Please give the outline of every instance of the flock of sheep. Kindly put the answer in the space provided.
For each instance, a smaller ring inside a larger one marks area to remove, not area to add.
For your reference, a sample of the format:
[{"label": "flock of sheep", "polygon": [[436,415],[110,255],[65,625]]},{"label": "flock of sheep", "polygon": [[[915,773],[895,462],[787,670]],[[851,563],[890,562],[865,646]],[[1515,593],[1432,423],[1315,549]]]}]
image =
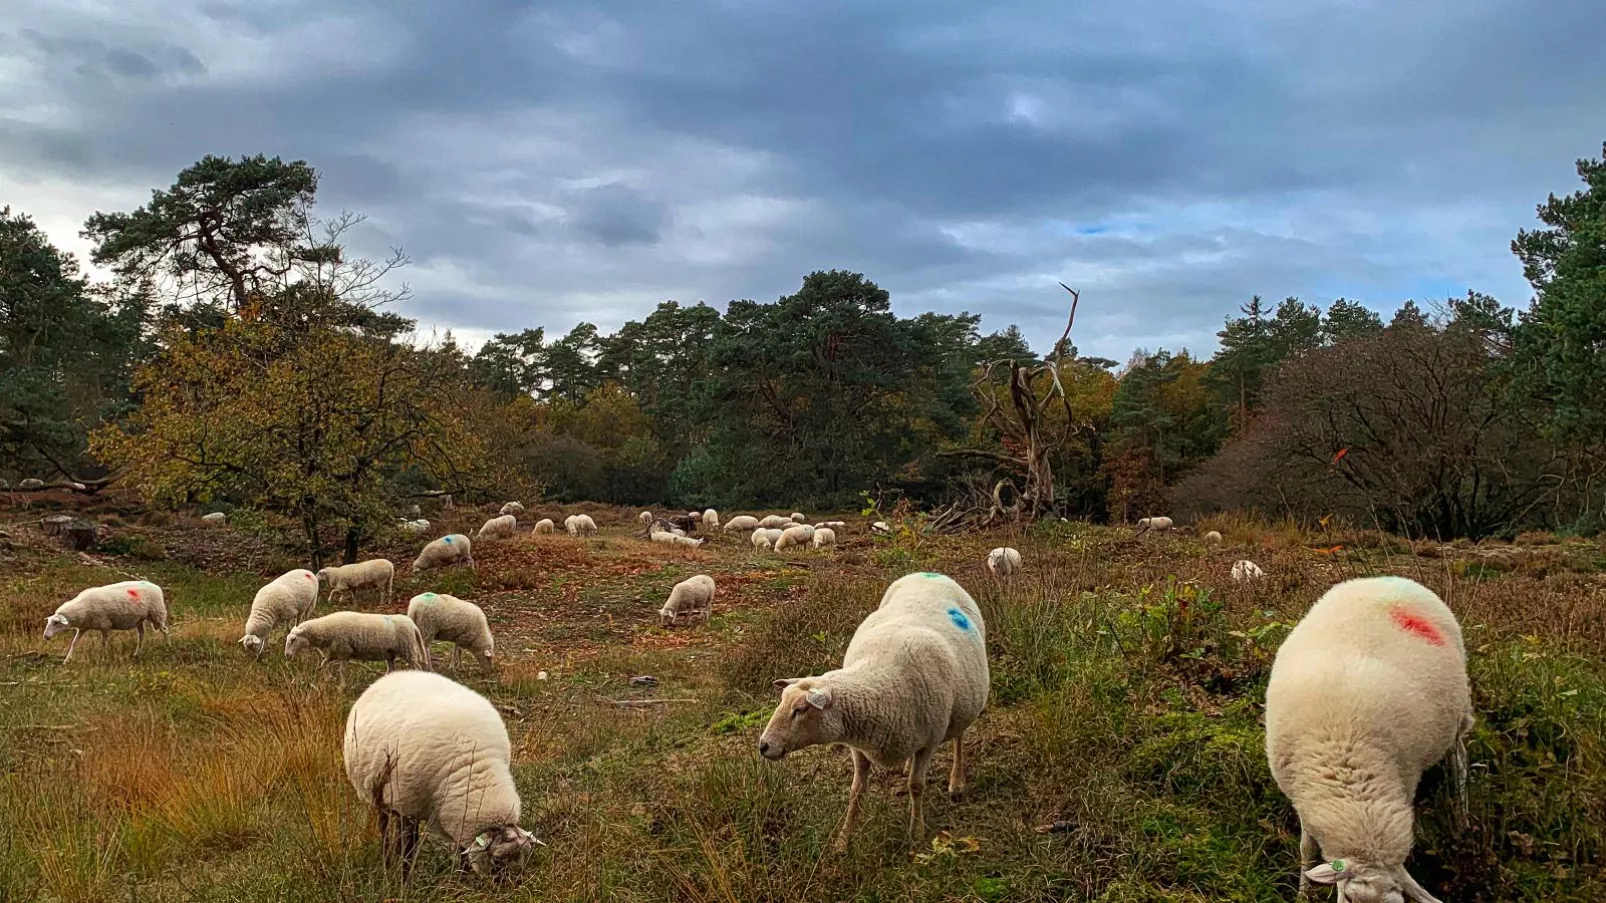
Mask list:
[{"label": "flock of sheep", "polygon": [[[1458,789],[1464,794],[1467,734],[1474,722],[1461,627],[1436,594],[1407,578],[1353,579],[1331,587],[1296,626],[1276,654],[1266,697],[1266,750],[1272,774],[1301,819],[1301,887],[1336,885],[1340,900],[1352,903],[1439,903],[1404,868],[1413,845],[1413,798],[1423,771],[1448,757]],[[369,589],[388,602],[396,569],[380,558],[342,567],[286,572],[256,592],[240,643],[258,657],[275,627],[286,626],[285,655],[315,647],[328,661],[385,660],[387,673],[361,693],[348,714],[343,747],[348,780],[377,813],[384,860],[411,874],[423,825],[452,844],[460,869],[491,875],[522,861],[539,841],[521,825],[521,801],[512,777],[510,736],[497,709],[480,694],[431,670],[430,645],[437,640],[453,643],[454,669],[464,648],[489,668],[495,645],[482,609],[452,596],[427,592],[411,598],[406,616],[343,611],[310,618],[323,588],[331,596]],[[985,621],[975,599],[951,577],[927,572],[906,575],[887,586],[878,606],[858,625],[839,668],[817,675],[776,680],[781,700],[756,742],[759,755],[773,761],[810,746],[841,743],[852,752],[852,781],[836,847],[845,849],[853,835],[871,766],[907,769],[911,839],[923,838],[922,798],[933,754],[946,742],[954,745],[948,792],[959,795],[966,785],[964,734],[986,707],[990,684]],[[142,644],[146,622],[167,634],[168,620],[162,589],[145,580],[86,589],[46,619],[45,637],[73,629],[68,661],[81,630],[137,630]],[[752,530],[755,547],[830,546],[840,522],[806,525],[796,513],[789,518],[732,517],[724,531]],[[711,613],[716,583],[705,574],[677,583],[659,613],[662,625]],[[455,533],[427,543],[414,563],[414,573],[455,564],[473,566],[471,539]],[[716,511],[663,519],[641,512],[647,537],[688,539],[692,528],[721,529]],[[1001,580],[1021,572],[1022,558],[1017,549],[992,549],[986,567]],[[480,538],[511,535],[523,505],[512,503],[480,530]],[[566,532],[588,536],[597,529],[589,515],[568,517]],[[1234,564],[1234,579],[1262,575],[1252,562]],[[1145,529],[1170,529],[1169,519],[1152,519]],[[542,520],[534,532],[552,532],[552,521]],[[391,672],[398,659],[414,670]]]}]

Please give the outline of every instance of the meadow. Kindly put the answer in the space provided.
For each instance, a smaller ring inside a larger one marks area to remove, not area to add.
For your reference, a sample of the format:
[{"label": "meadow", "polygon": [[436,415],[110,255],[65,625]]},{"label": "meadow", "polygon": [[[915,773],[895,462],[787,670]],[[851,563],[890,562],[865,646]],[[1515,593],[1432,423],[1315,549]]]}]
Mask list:
[{"label": "meadow", "polygon": [[[1266,770],[1261,720],[1265,681],[1278,643],[1305,609],[1337,580],[1373,574],[1408,575],[1442,594],[1465,627],[1478,723],[1471,739],[1470,823],[1459,825],[1440,768],[1428,772],[1419,796],[1413,875],[1444,901],[1606,900],[1606,548],[1599,542],[1531,534],[1514,543],[1446,544],[1218,517],[1194,526],[1223,531],[1226,544],[1061,521],[979,535],[925,535],[919,517],[894,518],[896,535],[873,538],[855,515],[835,551],[755,552],[743,535],[721,535],[701,549],[670,548],[636,539],[633,509],[534,504],[520,525],[587,509],[603,526],[599,538],[528,537],[476,545],[477,574],[458,569],[415,582],[403,565],[390,604],[360,595],[354,608],[400,612],[414,592],[453,592],[486,608],[498,641],[494,674],[465,663],[457,677],[499,706],[511,734],[526,826],[547,843],[517,880],[497,885],[454,873],[445,847],[429,842],[410,886],[382,868],[372,813],[345,780],[340,741],[346,708],[383,666],[351,666],[345,691],[276,644],[255,664],[236,643],[254,590],[267,578],[294,566],[267,526],[238,519],[226,529],[106,502],[99,516],[112,532],[94,555],[63,552],[32,523],[53,504],[0,510],[0,733],[0,901],[828,901],[1273,901],[1296,897],[1298,821]],[[971,733],[966,797],[927,793],[928,842],[911,849],[897,775],[876,771],[854,847],[838,856],[828,842],[845,808],[850,762],[842,749],[810,749],[773,764],[756,755],[756,736],[776,703],[770,680],[828,670],[891,579],[919,569],[950,574],[975,595],[987,620],[993,676],[991,705]],[[42,639],[43,618],[82,587],[138,577],[165,587],[175,629],[131,662],[132,634],[117,635],[108,654],[91,635],[64,667],[65,638]],[[672,583],[701,572],[719,583],[711,624],[663,630],[655,614]],[[999,544],[1021,549],[1025,573],[1006,583],[988,577],[984,556]],[[1236,558],[1256,560],[1267,579],[1235,584],[1227,575]],[[463,508],[436,529],[477,526],[486,512]],[[399,541],[379,551],[402,564],[421,543]]]}]

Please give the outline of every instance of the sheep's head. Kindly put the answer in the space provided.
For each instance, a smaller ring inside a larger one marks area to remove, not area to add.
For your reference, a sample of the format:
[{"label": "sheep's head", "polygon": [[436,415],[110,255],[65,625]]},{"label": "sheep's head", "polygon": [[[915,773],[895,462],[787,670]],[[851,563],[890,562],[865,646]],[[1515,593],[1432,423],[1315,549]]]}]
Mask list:
[{"label": "sheep's head", "polygon": [[257,656],[261,655],[265,647],[265,643],[262,637],[250,634],[247,634],[240,639],[240,642],[246,651],[252,653]]},{"label": "sheep's head", "polygon": [[533,834],[516,825],[507,825],[481,832],[463,851],[475,873],[486,876],[497,876],[503,874],[509,867],[521,864],[537,845],[544,846]]},{"label": "sheep's head", "polygon": [[285,654],[286,658],[292,658],[301,650],[308,646],[309,642],[305,636],[298,630],[291,630],[286,637],[285,646]]},{"label": "sheep's head", "polygon": [[334,567],[325,567],[316,572],[316,577],[321,586],[327,584],[333,579]]},{"label": "sheep's head", "polygon": [[812,746],[835,741],[839,733],[838,712],[834,710],[832,690],[819,677],[776,679],[774,686],[782,690],[781,700],[759,740],[758,750],[765,759],[779,760],[791,752]]},{"label": "sheep's head", "polygon": [[61,631],[71,627],[68,618],[64,615],[57,613],[47,617],[43,634],[45,638],[51,638]]},{"label": "sheep's head", "polygon": [[677,618],[677,614],[675,610],[666,605],[659,611],[661,626],[667,628],[675,626]]},{"label": "sheep's head", "polygon": [[1421,903],[1440,903],[1408,874],[1402,866],[1375,866],[1353,860],[1338,859],[1316,866],[1304,874],[1314,884],[1336,886],[1341,903]]}]

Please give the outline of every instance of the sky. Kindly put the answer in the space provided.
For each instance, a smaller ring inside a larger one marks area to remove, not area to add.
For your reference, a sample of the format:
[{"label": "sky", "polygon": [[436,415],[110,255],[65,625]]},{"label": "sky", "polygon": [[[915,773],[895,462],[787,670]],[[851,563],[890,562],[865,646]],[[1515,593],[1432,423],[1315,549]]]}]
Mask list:
[{"label": "sky", "polygon": [[771,300],[795,290],[811,270],[859,270],[891,292],[897,312],[979,312],[986,332],[1016,323],[1041,350],[1064,328],[1064,281],[1083,292],[1074,340],[1084,352],[1124,361],[1135,347],[1213,351],[1222,320],[1253,294],[1325,304],[1342,295],[1389,313],[1407,298],[1430,302],[1477,289],[1519,306],[1531,297],[1508,243],[1549,193],[1576,190],[1575,160],[1599,155],[1606,136],[1606,71],[1599,50],[1606,9],[1598,0],[1411,2],[1379,0],[1129,0],[1123,3],[779,0],[576,3],[247,0],[8,0],[0,31],[0,202],[32,215],[60,246],[86,256],[78,231],[90,212],[133,209],[203,155],[267,154],[309,161],[320,171],[319,211],[366,214],[351,247],[374,257],[397,245],[411,256],[403,313],[472,344],[494,333],[544,325],[550,337],[585,319],[608,331],[665,301]]}]

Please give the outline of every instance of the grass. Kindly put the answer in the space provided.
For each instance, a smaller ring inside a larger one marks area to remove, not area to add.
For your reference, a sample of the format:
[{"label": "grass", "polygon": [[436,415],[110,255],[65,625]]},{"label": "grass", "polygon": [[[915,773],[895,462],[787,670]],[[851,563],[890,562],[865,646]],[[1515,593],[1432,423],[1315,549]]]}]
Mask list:
[{"label": "grass", "polygon": [[[419,582],[401,574],[390,611],[421,590],[453,591],[485,606],[499,639],[495,674],[467,666],[459,676],[505,712],[527,824],[547,842],[523,881],[497,886],[455,876],[443,846],[430,844],[411,888],[381,870],[371,813],[346,782],[339,748],[345,710],[377,669],[355,670],[346,691],[273,653],[251,665],[234,643],[251,596],[264,577],[294,563],[254,545],[248,558],[196,551],[171,521],[129,530],[113,555],[91,563],[27,542],[0,566],[0,901],[192,900],[624,901],[879,900],[1273,901],[1295,896],[1297,823],[1265,767],[1260,705],[1272,655],[1290,625],[1335,580],[1391,572],[1421,580],[1450,600],[1466,627],[1479,723],[1472,739],[1471,827],[1459,830],[1438,768],[1423,781],[1413,873],[1444,900],[1606,900],[1606,603],[1600,589],[1600,546],[1534,535],[1513,546],[1455,546],[1221,518],[1226,545],[1210,549],[1187,535],[1145,536],[1076,524],[1042,525],[1021,535],[869,538],[857,524],[833,552],[757,553],[739,536],[696,550],[667,549],[630,538],[632,510],[604,516],[602,538],[519,540],[477,546],[478,573],[450,571]],[[843,857],[827,850],[844,808],[850,766],[842,752],[819,748],[768,764],[752,748],[774,704],[770,680],[830,669],[890,579],[926,567],[953,575],[978,597],[988,624],[994,696],[971,741],[971,786],[962,802],[928,794],[929,844],[909,850],[897,776],[876,772],[855,846]],[[126,635],[104,656],[95,640],[62,668],[63,643],[38,637],[43,617],[79,589],[127,576],[150,578],[168,589],[176,630],[133,663]],[[655,611],[674,581],[704,571],[721,585],[711,625],[664,631]],[[985,551],[1003,543],[1022,549],[1027,571],[1006,586],[985,576]],[[1246,556],[1267,569],[1268,579],[1243,586],[1226,579],[1232,561]],[[664,704],[622,708],[615,701],[657,698]]]}]

